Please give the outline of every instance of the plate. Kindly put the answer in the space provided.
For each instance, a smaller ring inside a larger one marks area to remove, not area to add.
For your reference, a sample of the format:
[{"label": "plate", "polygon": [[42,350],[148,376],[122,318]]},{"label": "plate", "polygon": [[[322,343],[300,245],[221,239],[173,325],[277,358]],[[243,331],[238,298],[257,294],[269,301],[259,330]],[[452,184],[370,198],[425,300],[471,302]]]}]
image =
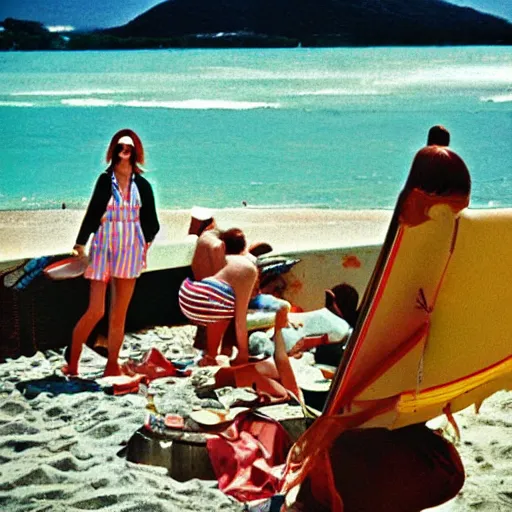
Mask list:
[{"label": "plate", "polygon": [[53,263],[45,268],[44,272],[50,279],[57,280],[69,279],[79,277],[83,275],[89,263],[88,257],[76,257],[72,256]]}]

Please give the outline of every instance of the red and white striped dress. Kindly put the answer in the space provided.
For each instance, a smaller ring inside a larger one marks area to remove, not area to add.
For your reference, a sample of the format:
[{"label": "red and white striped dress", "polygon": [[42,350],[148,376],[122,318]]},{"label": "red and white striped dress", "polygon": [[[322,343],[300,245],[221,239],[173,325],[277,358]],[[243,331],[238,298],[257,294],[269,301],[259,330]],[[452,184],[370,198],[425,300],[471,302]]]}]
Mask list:
[{"label": "red and white striped dress", "polygon": [[112,172],[112,194],[98,229],[93,238],[90,250],[90,263],[84,275],[88,279],[108,282],[111,277],[129,279],[139,277],[146,263],[146,245],[140,222],[139,214],[141,203],[139,192],[132,175],[128,198],[124,198],[114,174]]}]

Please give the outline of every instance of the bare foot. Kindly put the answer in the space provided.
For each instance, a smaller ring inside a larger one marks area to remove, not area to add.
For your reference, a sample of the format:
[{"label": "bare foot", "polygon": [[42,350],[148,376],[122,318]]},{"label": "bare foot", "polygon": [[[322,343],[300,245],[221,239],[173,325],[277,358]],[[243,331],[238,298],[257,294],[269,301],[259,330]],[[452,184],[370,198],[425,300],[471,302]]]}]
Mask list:
[{"label": "bare foot", "polygon": [[221,350],[221,354],[226,356],[231,357],[233,353],[233,348],[232,346],[228,346],[226,347],[222,347]]},{"label": "bare foot", "polygon": [[119,376],[124,375],[124,374],[120,365],[116,362],[117,363],[107,363],[103,376],[105,377],[112,376]]},{"label": "bare foot", "polygon": [[198,365],[199,367],[212,366],[216,366],[218,365],[216,359],[213,357],[208,355],[204,355],[200,361],[199,360]]},{"label": "bare foot", "polygon": [[62,372],[65,376],[74,377],[78,376],[78,368],[71,368],[70,365],[65,364],[61,369]]},{"label": "bare foot", "polygon": [[275,329],[276,331],[284,328],[287,327],[288,323],[288,310],[286,307],[282,307],[276,312],[275,323]]}]

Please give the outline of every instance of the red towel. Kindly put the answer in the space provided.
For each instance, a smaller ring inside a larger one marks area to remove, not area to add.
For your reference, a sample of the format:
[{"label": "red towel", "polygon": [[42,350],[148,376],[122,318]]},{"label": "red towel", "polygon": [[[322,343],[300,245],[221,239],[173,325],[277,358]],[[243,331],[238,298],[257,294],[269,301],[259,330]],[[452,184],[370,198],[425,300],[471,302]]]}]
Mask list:
[{"label": "red towel", "polygon": [[273,496],[280,488],[287,454],[291,446],[290,438],[282,426],[276,421],[259,414],[249,412],[238,417],[230,428],[223,433],[209,438],[207,443],[210,459],[221,491],[243,502],[261,499]]},{"label": "red towel", "polygon": [[123,371],[131,375],[135,374],[144,375],[146,383],[158,378],[174,376],[177,376],[177,371],[174,365],[156,348],[151,348],[145,355],[142,361],[138,362],[130,360],[123,365]]}]

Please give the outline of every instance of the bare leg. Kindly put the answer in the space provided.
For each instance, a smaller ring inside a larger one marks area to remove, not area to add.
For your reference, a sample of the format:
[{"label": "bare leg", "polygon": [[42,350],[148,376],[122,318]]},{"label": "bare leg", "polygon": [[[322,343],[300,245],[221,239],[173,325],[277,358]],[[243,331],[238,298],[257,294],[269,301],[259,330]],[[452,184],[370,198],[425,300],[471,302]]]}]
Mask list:
[{"label": "bare leg", "polygon": [[281,383],[285,388],[293,393],[298,397],[301,395],[287,354],[284,339],[282,333],[283,328],[287,327],[288,321],[288,307],[282,307],[276,314],[274,339],[275,347],[274,359],[278,374],[279,374]]},{"label": "bare leg", "polygon": [[230,320],[227,328],[222,337],[222,342],[220,352],[221,350],[221,354],[231,357],[233,352],[233,347],[237,346],[237,341],[236,334],[235,323],[234,319]]},{"label": "bare leg", "polygon": [[63,368],[64,373],[71,375],[78,375],[78,365],[83,345],[98,322],[104,316],[105,305],[106,283],[101,281],[90,280],[90,295],[88,308],[84,314],[77,323],[73,331],[72,337],[72,341],[69,364]]},{"label": "bare leg", "polygon": [[118,362],[119,355],[124,338],[125,330],[125,325],[127,310],[132,297],[136,281],[135,279],[126,279],[112,278],[112,293],[109,323],[108,338],[108,358],[104,376],[108,376],[123,375]]},{"label": "bare leg", "polygon": [[223,336],[229,324],[230,320],[225,320],[210,324],[206,328],[206,350],[203,359],[199,363],[200,366],[216,365],[215,357],[218,355],[219,347],[222,341]]}]

